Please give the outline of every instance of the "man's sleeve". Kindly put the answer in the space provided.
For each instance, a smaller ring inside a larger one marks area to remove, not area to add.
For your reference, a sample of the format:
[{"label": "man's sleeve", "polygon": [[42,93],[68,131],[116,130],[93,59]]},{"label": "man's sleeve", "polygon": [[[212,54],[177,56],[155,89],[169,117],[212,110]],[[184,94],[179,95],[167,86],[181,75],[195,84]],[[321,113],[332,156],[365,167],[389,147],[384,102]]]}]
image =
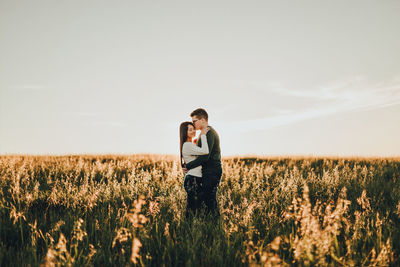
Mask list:
[{"label": "man's sleeve", "polygon": [[186,169],[188,169],[189,170],[199,166],[204,162],[206,162],[209,158],[213,147],[215,142],[215,136],[209,131],[206,136],[207,136],[207,141],[209,149],[209,153],[208,154],[199,156],[194,160],[186,164]]}]

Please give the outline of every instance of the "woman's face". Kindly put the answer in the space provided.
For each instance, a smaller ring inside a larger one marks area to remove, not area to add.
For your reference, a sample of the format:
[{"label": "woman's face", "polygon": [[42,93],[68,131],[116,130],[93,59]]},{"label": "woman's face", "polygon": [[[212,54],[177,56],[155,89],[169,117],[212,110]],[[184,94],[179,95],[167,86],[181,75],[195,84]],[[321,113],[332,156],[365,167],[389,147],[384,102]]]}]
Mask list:
[{"label": "woman's face", "polygon": [[196,133],[196,131],[192,125],[188,125],[188,129],[187,133],[188,137],[193,138],[195,137]]}]

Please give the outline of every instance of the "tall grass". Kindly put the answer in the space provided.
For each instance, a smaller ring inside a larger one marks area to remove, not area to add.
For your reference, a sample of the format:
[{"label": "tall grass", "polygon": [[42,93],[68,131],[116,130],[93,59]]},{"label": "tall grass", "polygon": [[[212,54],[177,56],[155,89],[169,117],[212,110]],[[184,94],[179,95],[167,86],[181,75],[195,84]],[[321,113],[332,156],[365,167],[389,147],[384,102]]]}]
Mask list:
[{"label": "tall grass", "polygon": [[186,194],[183,188],[183,176],[176,158],[172,156],[150,155],[119,156],[113,155],[93,156],[83,155],[79,156],[0,156],[0,266],[22,265],[67,266],[123,266],[127,265],[150,266],[373,266],[399,266],[400,240],[400,159],[392,158],[227,158],[223,160],[223,175],[218,192],[218,197],[221,219],[215,219],[205,214],[185,219]]}]

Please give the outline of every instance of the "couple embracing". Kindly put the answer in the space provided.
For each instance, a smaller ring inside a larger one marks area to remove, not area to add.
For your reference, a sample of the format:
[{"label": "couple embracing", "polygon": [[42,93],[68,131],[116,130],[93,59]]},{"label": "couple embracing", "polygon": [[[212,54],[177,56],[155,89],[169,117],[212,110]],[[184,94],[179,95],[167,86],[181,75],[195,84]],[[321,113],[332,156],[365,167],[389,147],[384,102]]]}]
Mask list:
[{"label": "couple embracing", "polygon": [[[200,209],[205,208],[205,211],[217,217],[219,216],[219,212],[217,200],[217,190],[221,179],[222,173],[220,142],[218,135],[214,128],[208,125],[208,113],[203,109],[200,108],[195,110],[190,115],[193,122],[183,122],[180,126],[180,155],[181,165],[185,173],[184,186],[187,193],[187,205],[186,216],[188,217],[190,213],[197,213]],[[201,131],[197,144],[193,140],[196,134],[196,129]]]}]

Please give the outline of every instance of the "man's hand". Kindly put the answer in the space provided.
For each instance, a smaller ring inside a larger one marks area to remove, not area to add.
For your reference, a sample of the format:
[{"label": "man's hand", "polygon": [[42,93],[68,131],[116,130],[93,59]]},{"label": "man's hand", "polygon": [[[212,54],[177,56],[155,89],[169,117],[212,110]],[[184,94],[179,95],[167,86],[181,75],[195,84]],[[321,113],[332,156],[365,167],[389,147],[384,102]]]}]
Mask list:
[{"label": "man's hand", "polygon": [[182,168],[183,172],[186,174],[188,171],[186,168]]},{"label": "man's hand", "polygon": [[209,130],[207,126],[206,128],[204,128],[202,129],[200,134],[202,134],[206,135]]}]

